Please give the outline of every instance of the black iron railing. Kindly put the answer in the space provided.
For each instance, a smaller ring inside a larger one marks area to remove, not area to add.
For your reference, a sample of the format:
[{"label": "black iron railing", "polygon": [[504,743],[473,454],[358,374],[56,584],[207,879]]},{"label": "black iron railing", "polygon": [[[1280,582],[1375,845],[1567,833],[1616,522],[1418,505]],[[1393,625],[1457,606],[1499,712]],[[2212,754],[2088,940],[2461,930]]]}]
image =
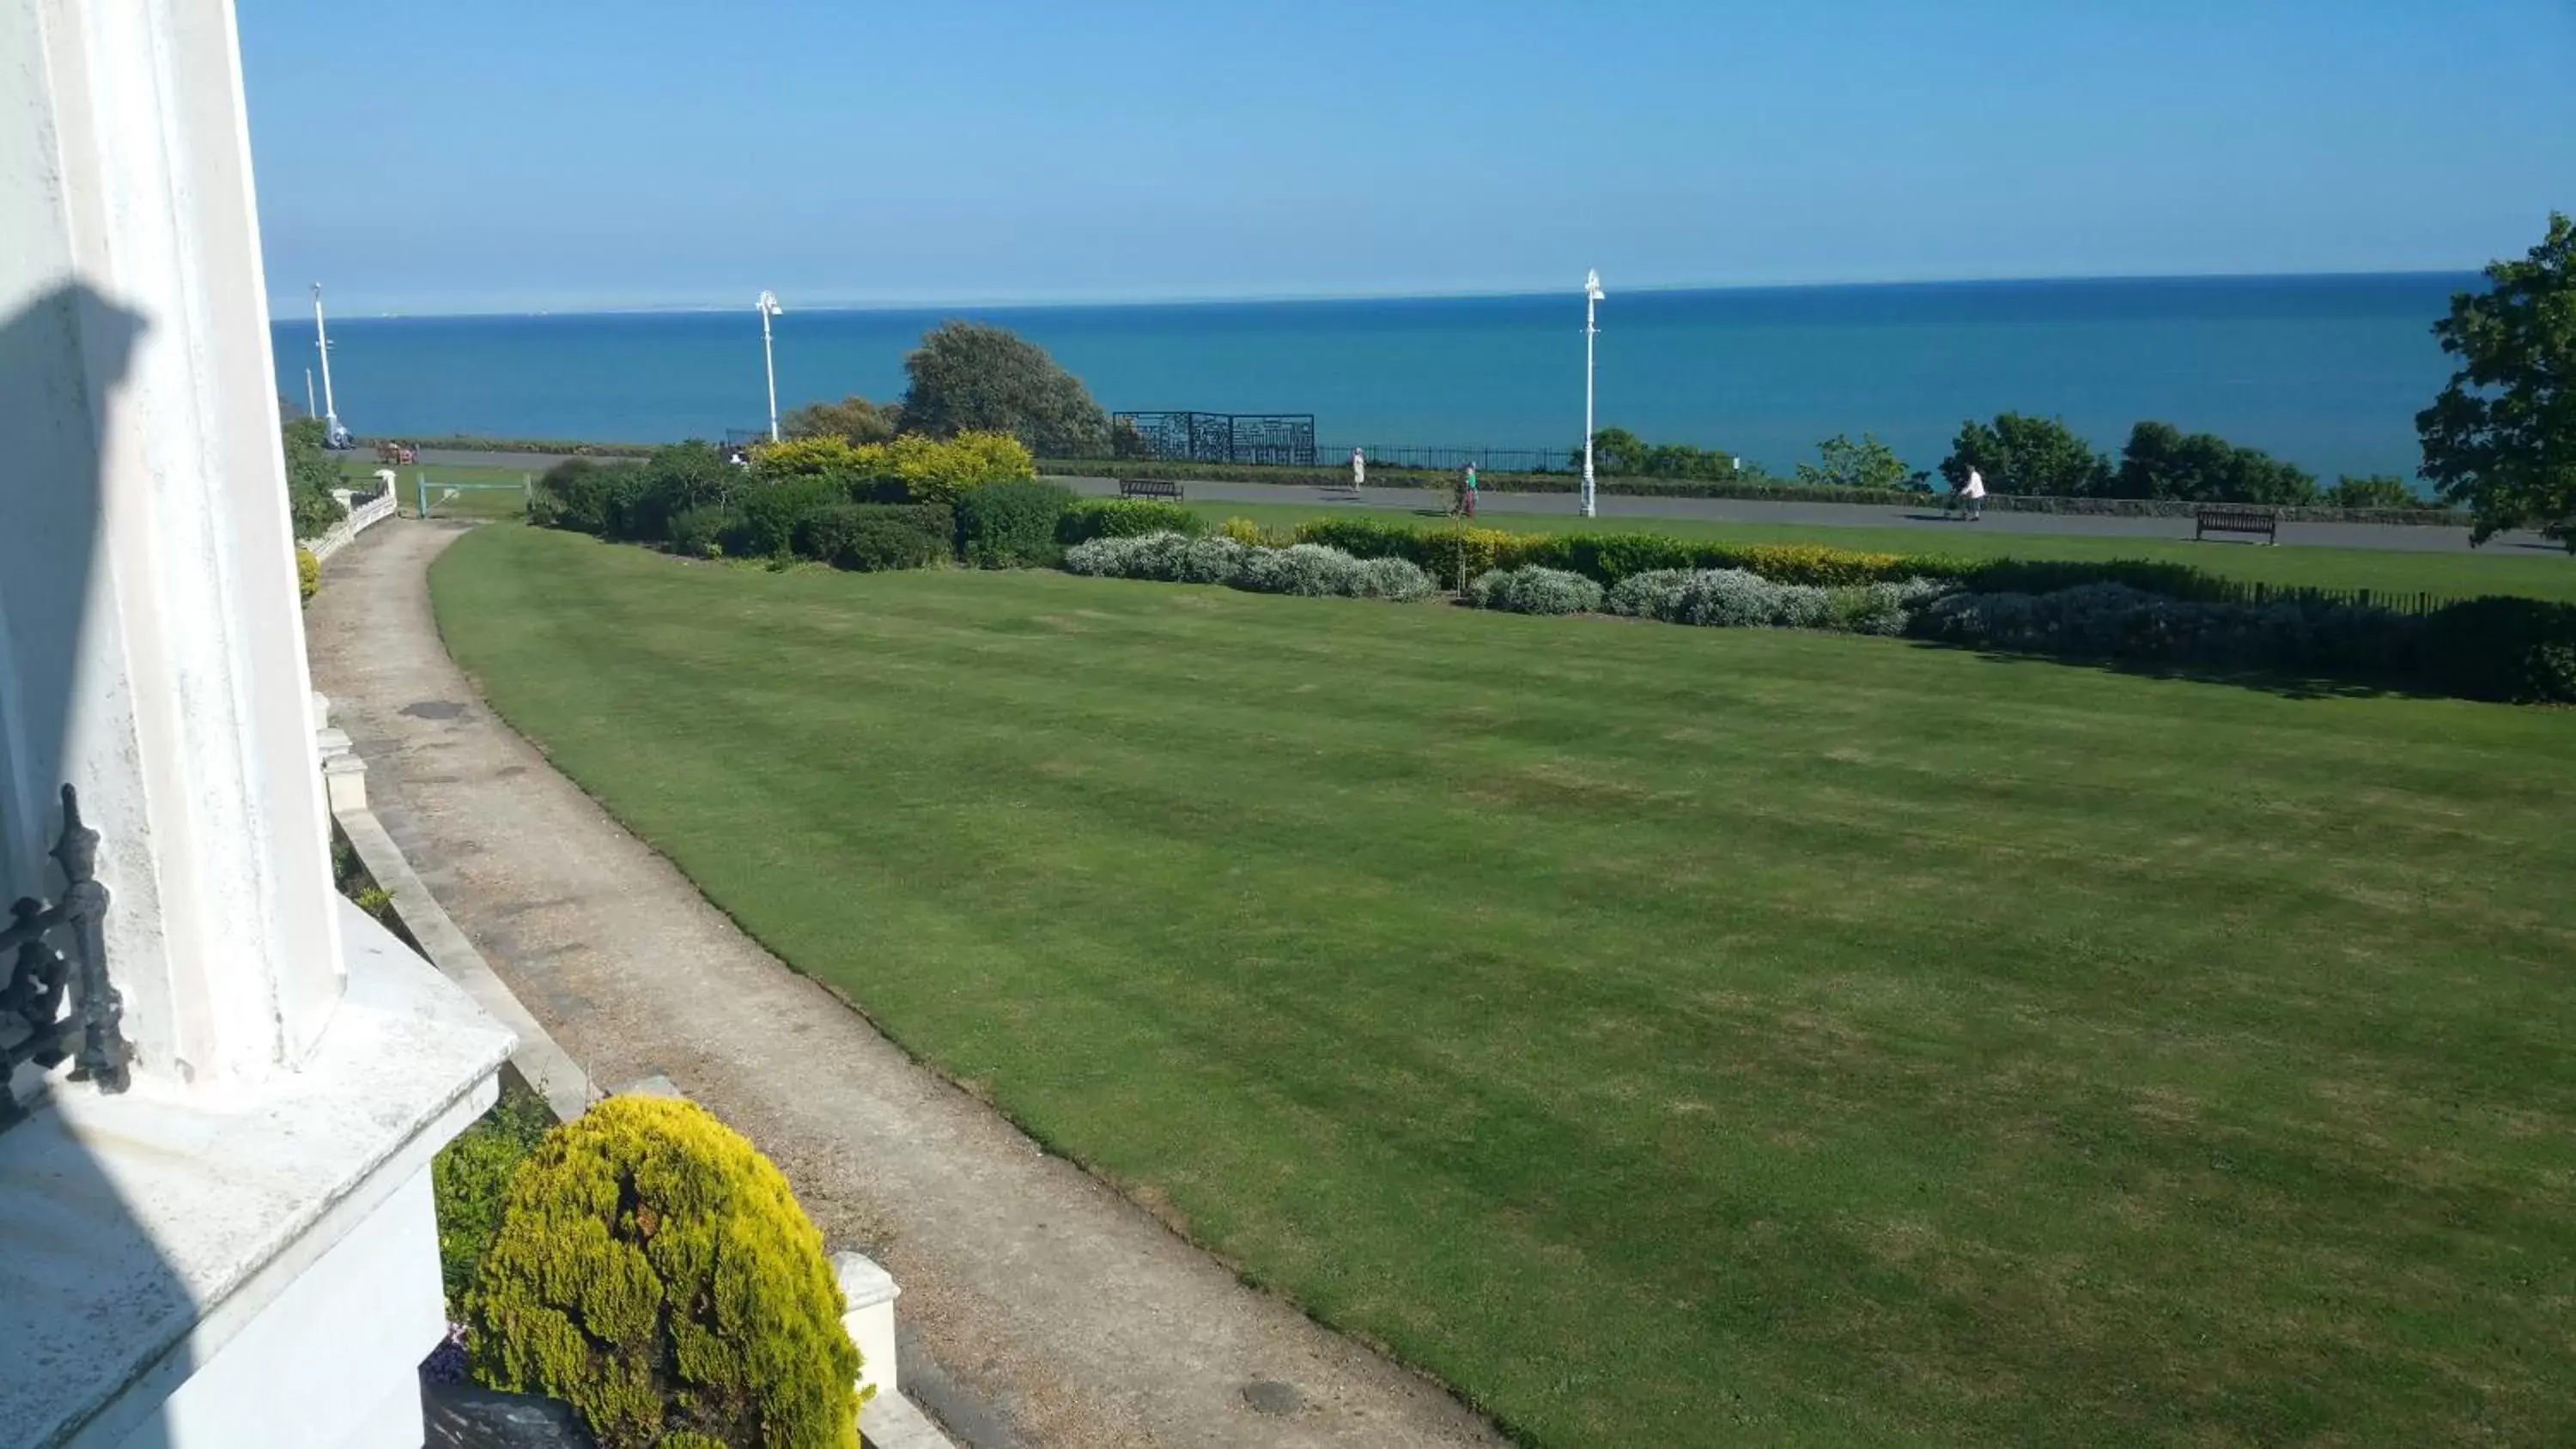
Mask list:
[{"label": "black iron railing", "polygon": [[0,1129],[27,1115],[9,1087],[9,1077],[25,1062],[49,1069],[70,1056],[74,1064],[71,1079],[95,1081],[107,1093],[127,1089],[132,1050],[121,1031],[122,1001],[107,974],[102,924],[110,894],[95,874],[99,835],[82,824],[73,787],[62,788],[63,829],[51,853],[67,882],[61,895],[51,902],[24,897],[11,906],[12,921],[0,930],[0,958],[10,962],[6,986],[0,988]]}]

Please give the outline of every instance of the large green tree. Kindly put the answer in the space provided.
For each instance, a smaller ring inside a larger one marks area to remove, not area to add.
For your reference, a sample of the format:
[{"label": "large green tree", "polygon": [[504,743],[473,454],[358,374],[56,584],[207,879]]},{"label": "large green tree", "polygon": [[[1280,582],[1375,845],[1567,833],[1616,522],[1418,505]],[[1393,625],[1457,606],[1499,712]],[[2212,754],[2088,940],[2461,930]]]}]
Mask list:
[{"label": "large green tree", "polygon": [[2148,420],[2135,425],[2111,484],[2113,497],[2291,505],[2313,503],[2318,496],[2314,476],[2253,448],[2236,446],[2211,433],[2185,434],[2170,424]]},{"label": "large green tree", "polygon": [[2007,412],[1998,415],[1991,424],[1971,420],[1964,422],[1938,472],[1955,487],[1964,486],[1970,468],[1976,469],[1989,493],[2044,497],[2095,497],[2107,491],[2114,472],[2109,462],[2060,420]]},{"label": "large green tree", "polygon": [[2433,325],[2443,350],[2461,360],[2446,390],[2416,418],[2424,459],[2420,472],[2447,501],[2468,505],[2478,543],[2505,529],[2527,525],[2543,526],[2576,552],[2576,221],[2553,211],[2544,240],[2521,261],[2499,261],[2486,268],[2489,290],[2454,295],[2449,316]]},{"label": "large green tree", "polygon": [[1917,480],[1900,456],[1873,435],[1866,434],[1857,443],[1840,434],[1817,445],[1819,463],[1796,465],[1796,480],[1802,485],[1880,491],[1908,490]]},{"label": "large green tree", "polygon": [[1003,328],[952,320],[932,329],[904,363],[911,384],[902,404],[901,422],[905,432],[945,438],[967,430],[1011,433],[1041,457],[1095,458],[1105,456],[1109,441],[1108,418],[1080,380],[1060,367],[1044,350]]},{"label": "large green tree", "polygon": [[818,401],[793,410],[781,418],[782,435],[792,438],[837,436],[857,445],[887,441],[895,435],[902,410],[897,406],[876,404],[854,394],[838,402]]}]

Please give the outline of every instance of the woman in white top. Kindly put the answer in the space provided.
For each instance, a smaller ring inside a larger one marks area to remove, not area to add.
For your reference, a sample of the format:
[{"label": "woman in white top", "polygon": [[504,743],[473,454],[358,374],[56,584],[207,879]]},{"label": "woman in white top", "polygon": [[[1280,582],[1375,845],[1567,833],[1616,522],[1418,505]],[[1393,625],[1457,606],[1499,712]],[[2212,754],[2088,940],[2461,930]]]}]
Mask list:
[{"label": "woman in white top", "polygon": [[1980,472],[1972,466],[1960,491],[1964,503],[1966,522],[1981,521],[1982,504],[1986,491]]},{"label": "woman in white top", "polygon": [[1350,458],[1351,472],[1351,485],[1354,492],[1360,491],[1365,485],[1365,460],[1362,448],[1354,447]]}]

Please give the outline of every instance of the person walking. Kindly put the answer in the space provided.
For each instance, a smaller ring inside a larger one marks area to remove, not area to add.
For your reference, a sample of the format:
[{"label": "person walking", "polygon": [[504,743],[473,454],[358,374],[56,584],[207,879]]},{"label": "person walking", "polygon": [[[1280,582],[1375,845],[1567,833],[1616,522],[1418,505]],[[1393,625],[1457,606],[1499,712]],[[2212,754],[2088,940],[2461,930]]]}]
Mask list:
[{"label": "person walking", "polygon": [[1360,493],[1364,488],[1366,473],[1366,467],[1363,448],[1355,446],[1352,451],[1350,460],[1351,476],[1351,486],[1354,494]]},{"label": "person walking", "polygon": [[1972,465],[1968,471],[1966,479],[1960,490],[1965,512],[1965,521],[1973,523],[1981,520],[1982,506],[1986,491],[1980,472]]},{"label": "person walking", "polygon": [[1477,470],[1471,462],[1465,467],[1460,502],[1463,516],[1471,518],[1476,516],[1478,485]]}]

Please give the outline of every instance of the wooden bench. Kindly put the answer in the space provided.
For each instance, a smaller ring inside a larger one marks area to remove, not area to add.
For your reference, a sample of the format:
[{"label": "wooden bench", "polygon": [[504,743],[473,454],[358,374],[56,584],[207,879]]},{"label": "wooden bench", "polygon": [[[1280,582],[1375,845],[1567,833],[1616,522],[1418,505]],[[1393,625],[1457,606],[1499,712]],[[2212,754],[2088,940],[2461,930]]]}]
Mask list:
[{"label": "wooden bench", "polygon": [[2267,543],[2277,543],[2277,514],[2267,510],[2244,508],[2204,507],[2195,511],[2195,541],[2200,541],[2212,533],[2237,533],[2262,536]]},{"label": "wooden bench", "polygon": [[1177,501],[1184,499],[1182,484],[1172,480],[1123,478],[1118,480],[1121,498],[1159,498]]}]

